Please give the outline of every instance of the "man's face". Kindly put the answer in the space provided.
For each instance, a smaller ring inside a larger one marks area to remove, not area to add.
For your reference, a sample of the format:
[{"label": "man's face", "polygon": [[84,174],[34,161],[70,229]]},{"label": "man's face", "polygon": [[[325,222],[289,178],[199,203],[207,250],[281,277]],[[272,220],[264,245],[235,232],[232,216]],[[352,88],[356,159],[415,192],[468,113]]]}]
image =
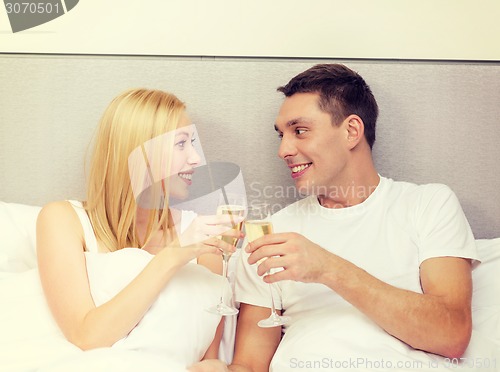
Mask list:
[{"label": "man's face", "polygon": [[319,93],[298,93],[286,98],[279,111],[275,127],[281,138],[281,142],[278,153],[290,169],[292,177],[299,192],[305,194],[326,195],[342,180],[342,172],[346,165],[349,151],[347,147],[347,132],[343,125],[337,126],[332,124],[330,115],[319,108]]}]

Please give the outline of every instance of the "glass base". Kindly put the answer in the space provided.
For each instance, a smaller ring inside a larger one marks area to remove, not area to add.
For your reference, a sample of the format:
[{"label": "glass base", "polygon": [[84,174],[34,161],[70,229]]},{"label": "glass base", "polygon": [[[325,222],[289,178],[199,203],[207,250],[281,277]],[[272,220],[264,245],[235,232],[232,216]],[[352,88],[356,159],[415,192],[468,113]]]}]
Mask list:
[{"label": "glass base", "polygon": [[206,310],[211,313],[220,315],[224,316],[228,316],[235,315],[239,313],[239,310],[235,308],[222,303],[217,304],[217,305],[207,309]]},{"label": "glass base", "polygon": [[291,319],[291,317],[287,316],[282,316],[278,315],[274,312],[269,318],[265,319],[262,320],[258,322],[258,326],[263,328],[267,328],[279,326],[287,324]]}]

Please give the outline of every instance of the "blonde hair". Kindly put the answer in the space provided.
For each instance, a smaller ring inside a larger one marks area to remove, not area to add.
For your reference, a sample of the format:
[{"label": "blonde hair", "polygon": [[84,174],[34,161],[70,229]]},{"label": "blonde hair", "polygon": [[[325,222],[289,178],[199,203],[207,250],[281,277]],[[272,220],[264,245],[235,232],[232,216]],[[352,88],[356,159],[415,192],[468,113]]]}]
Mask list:
[{"label": "blonde hair", "polygon": [[158,90],[134,89],[125,92],[113,99],[105,111],[99,123],[89,170],[86,208],[97,239],[109,252],[128,247],[143,247],[150,239],[153,233],[163,228],[165,233],[172,224],[168,211],[168,198],[165,198],[163,208],[151,209],[145,238],[141,242],[136,230],[137,204],[132,190],[128,166],[128,157],[134,149],[155,137],[177,128],[185,109],[185,104],[172,94]]}]

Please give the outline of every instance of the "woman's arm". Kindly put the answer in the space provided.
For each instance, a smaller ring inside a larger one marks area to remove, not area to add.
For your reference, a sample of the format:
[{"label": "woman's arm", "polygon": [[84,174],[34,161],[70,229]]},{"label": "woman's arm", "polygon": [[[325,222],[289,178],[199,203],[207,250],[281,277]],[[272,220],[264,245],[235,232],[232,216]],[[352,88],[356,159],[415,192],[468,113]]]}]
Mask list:
[{"label": "woman's arm", "polygon": [[83,229],[75,212],[68,202],[57,202],[45,206],[40,213],[37,223],[37,250],[40,275],[43,288],[50,308],[59,326],[69,341],[84,350],[111,345],[128,334],[142,318],[166,284],[179,268],[194,258],[206,253],[220,253],[218,246],[220,240],[215,239],[186,248],[174,248],[162,249],[158,253],[135,279],[107,303],[96,308],[91,295],[85,262]]}]

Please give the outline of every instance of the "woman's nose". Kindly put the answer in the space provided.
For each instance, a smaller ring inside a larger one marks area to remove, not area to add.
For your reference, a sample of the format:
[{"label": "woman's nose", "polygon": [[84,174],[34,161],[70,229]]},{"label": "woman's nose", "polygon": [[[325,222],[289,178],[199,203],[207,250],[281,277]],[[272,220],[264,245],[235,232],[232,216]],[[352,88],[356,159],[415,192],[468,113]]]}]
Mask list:
[{"label": "woman's nose", "polygon": [[189,156],[188,161],[190,165],[197,165],[200,163],[201,159],[200,155],[199,154],[194,146],[191,146],[191,150]]}]

